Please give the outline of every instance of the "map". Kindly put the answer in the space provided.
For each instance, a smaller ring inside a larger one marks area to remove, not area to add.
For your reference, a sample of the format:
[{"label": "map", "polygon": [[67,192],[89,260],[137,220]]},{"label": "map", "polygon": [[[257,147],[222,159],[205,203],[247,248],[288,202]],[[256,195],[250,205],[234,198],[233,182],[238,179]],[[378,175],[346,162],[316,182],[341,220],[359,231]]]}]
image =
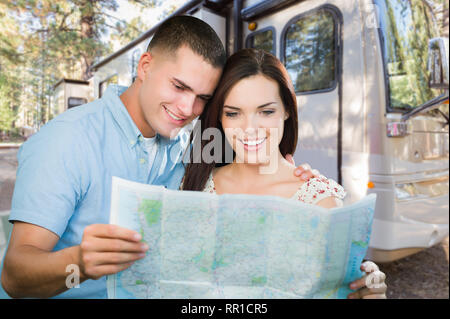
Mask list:
[{"label": "map", "polygon": [[274,196],[243,195],[229,194],[219,195],[203,192],[167,190],[163,187],[137,183],[113,177],[110,222],[139,232],[142,236],[142,241],[149,245],[146,257],[134,263],[131,267],[107,278],[108,298],[128,298],[215,299],[230,298],[234,299],[293,298],[345,298],[351,291],[348,287],[349,283],[363,276],[360,266],[368,247],[375,204],[376,194],[371,194],[353,204],[339,208],[328,209]]}]

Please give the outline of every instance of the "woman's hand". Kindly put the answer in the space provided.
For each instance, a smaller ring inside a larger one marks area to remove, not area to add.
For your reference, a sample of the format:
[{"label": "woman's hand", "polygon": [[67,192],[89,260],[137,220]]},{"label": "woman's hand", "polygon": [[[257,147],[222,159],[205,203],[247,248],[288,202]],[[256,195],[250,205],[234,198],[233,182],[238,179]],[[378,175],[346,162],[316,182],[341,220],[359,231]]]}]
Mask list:
[{"label": "woman's hand", "polygon": [[380,271],[377,265],[371,261],[366,261],[361,264],[361,270],[366,273],[363,277],[355,281],[350,284],[350,288],[354,290],[357,289],[355,292],[351,293],[346,297],[349,299],[386,299],[386,293],[387,287],[385,283],[385,279],[386,277],[384,273]]},{"label": "woman's hand", "polygon": [[[321,173],[317,170],[312,170],[309,164],[302,164],[295,169],[294,174],[295,176],[300,177],[301,180],[306,181],[314,177],[318,177]],[[289,162],[295,166],[295,162],[292,155],[291,154],[287,154],[285,158]]]}]

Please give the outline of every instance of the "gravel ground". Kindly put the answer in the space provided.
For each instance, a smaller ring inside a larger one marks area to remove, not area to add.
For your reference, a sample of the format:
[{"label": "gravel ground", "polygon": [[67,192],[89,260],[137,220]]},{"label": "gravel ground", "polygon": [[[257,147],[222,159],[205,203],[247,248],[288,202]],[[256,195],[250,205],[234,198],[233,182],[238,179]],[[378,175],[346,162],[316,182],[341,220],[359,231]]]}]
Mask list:
[{"label": "gravel ground", "polygon": [[386,283],[388,287],[387,294],[387,298],[398,299],[449,299],[449,236],[439,244],[415,254],[388,264],[379,264],[380,270],[386,274]]},{"label": "gravel ground", "polygon": [[11,206],[11,200],[14,188],[17,166],[17,156],[18,148],[0,148],[0,211],[9,210]]},{"label": "gravel ground", "polygon": [[[386,283],[388,287],[387,294],[387,298],[398,299],[449,299],[449,238],[447,237],[443,242],[416,254],[394,262],[386,264],[379,264],[380,270],[386,274]],[[0,149],[0,210],[9,210],[15,181],[15,174],[17,167],[17,163],[16,159],[17,149]]]}]

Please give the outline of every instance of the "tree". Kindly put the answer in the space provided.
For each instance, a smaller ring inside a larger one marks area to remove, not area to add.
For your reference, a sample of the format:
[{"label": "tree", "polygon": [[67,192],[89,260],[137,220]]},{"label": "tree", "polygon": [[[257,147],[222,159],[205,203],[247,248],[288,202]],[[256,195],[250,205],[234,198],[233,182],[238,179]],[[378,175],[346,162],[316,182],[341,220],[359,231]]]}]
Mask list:
[{"label": "tree", "polygon": [[[91,66],[101,58],[112,52],[112,44],[104,40],[104,36],[117,33],[125,43],[134,39],[136,35],[146,30],[147,26],[137,18],[129,23],[110,14],[118,8],[116,0],[11,0],[0,0],[0,73],[2,77],[0,84],[0,117],[4,131],[8,127],[7,123],[16,119],[18,111],[24,114],[23,122],[32,118],[34,123],[44,123],[49,119],[48,114],[52,85],[62,78],[89,79],[92,75]],[[153,7],[162,5],[162,0],[130,0],[130,2],[142,7]]]},{"label": "tree", "polygon": [[[134,34],[130,32],[123,34],[123,30],[134,29],[140,25],[129,24],[125,21],[118,19],[110,15],[107,11],[116,11],[118,7],[116,0],[77,0],[61,1],[43,0],[37,1],[33,0],[11,1],[0,0],[11,11],[16,12],[17,22],[21,23],[26,35],[25,42],[30,42],[27,53],[31,53],[37,43],[44,37],[48,44],[49,58],[59,61],[63,58],[66,62],[81,61],[82,79],[88,79],[92,76],[90,68],[96,59],[110,53],[110,44],[102,42],[102,36],[111,30],[119,32],[126,42],[131,40],[127,35],[133,36]],[[135,0],[130,2],[152,7],[161,2],[156,0]],[[116,19],[115,23],[110,23],[110,19]]]},{"label": "tree", "polygon": [[21,42],[17,35],[19,33],[19,29],[11,17],[9,17],[3,9],[0,2],[0,131],[7,132],[11,131],[11,128],[14,128],[14,122],[16,119],[17,110],[20,103],[20,98],[22,87],[20,79],[20,67],[16,67],[21,64],[21,55],[17,52],[20,50],[19,46]]}]

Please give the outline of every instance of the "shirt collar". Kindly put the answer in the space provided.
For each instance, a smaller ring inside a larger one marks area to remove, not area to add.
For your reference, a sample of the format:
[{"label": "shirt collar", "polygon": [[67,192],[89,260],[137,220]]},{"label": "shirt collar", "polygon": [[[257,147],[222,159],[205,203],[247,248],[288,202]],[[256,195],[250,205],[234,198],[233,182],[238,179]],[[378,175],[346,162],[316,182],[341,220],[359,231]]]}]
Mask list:
[{"label": "shirt collar", "polygon": [[125,106],[120,99],[120,95],[128,89],[128,87],[116,85],[113,84],[108,86],[102,98],[107,102],[106,104],[108,108],[111,112],[113,117],[118,124],[120,128],[124,134],[127,140],[132,148],[139,140],[142,135],[141,133],[132,119]]},{"label": "shirt collar", "polygon": [[[139,142],[143,140],[142,134],[132,119],[123,103],[120,98],[120,95],[128,89],[129,87],[112,84],[110,84],[107,88],[102,98],[107,102],[106,104],[108,108],[111,112],[114,118],[125,135],[131,147],[133,147]],[[173,139],[168,138],[156,133],[156,142],[164,146],[172,143],[177,141],[181,138],[178,136]]]}]

